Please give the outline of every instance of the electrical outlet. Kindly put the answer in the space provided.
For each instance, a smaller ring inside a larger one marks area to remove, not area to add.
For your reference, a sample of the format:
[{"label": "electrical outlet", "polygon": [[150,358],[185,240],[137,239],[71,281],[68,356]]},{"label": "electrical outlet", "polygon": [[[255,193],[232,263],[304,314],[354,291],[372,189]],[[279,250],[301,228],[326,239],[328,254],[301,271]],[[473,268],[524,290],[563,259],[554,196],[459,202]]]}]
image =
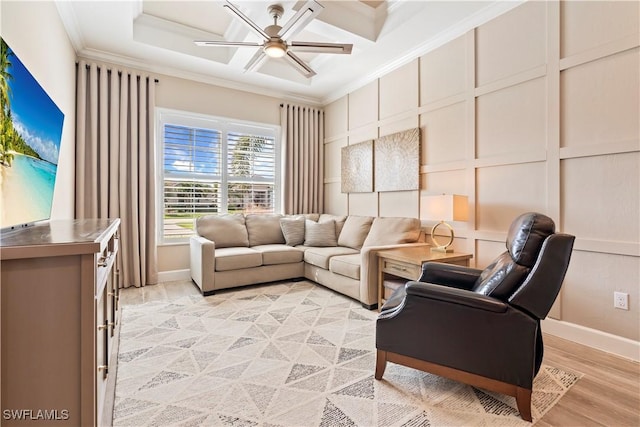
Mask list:
[{"label": "electrical outlet", "polygon": [[629,309],[628,304],[628,295],[627,293],[619,292],[614,292],[614,307],[620,309],[627,310]]}]

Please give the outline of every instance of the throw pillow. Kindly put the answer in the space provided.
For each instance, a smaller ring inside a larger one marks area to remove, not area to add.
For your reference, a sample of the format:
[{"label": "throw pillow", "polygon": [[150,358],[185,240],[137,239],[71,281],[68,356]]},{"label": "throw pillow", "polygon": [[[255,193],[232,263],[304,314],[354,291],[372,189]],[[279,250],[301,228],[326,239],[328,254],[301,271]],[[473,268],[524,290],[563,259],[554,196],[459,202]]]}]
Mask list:
[{"label": "throw pillow", "polygon": [[336,235],[338,239],[339,237],[342,229],[347,218],[347,216],[341,216],[329,214],[321,214],[317,222],[325,222],[330,220],[334,220],[336,225]]},{"label": "throw pillow", "polygon": [[281,229],[285,239],[287,245],[292,246],[302,245],[305,240],[305,218],[303,217],[295,218],[297,217],[288,217],[286,218],[281,218],[280,223]]},{"label": "throw pillow", "polygon": [[335,222],[334,220],[319,223],[309,220],[305,220],[305,237],[304,246],[322,247],[337,246],[337,241],[335,231]]},{"label": "throw pillow", "polygon": [[249,240],[244,216],[241,214],[220,214],[218,215],[206,215],[196,219],[196,230],[197,234],[205,238],[214,242],[216,248],[235,247],[249,247]]},{"label": "throw pillow", "polygon": [[416,242],[420,236],[421,224],[419,219],[415,218],[387,217],[379,217],[374,219],[370,230],[363,244],[363,247],[390,245]]},{"label": "throw pillow", "polygon": [[338,245],[348,247],[358,250],[361,249],[369,231],[374,217],[351,215],[346,218],[346,220],[338,239]]}]

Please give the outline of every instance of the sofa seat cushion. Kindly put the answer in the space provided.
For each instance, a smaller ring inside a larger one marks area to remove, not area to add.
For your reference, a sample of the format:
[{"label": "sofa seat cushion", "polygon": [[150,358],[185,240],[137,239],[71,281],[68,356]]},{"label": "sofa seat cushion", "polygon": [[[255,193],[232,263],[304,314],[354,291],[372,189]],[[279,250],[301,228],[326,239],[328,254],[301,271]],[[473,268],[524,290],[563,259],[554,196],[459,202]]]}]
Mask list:
[{"label": "sofa seat cushion", "polygon": [[225,248],[215,249],[215,271],[222,271],[233,270],[256,267],[262,265],[262,254],[259,252],[251,248],[239,247],[234,247],[230,248]]},{"label": "sofa seat cushion", "polygon": [[301,262],[303,259],[303,251],[300,249],[285,245],[272,244],[274,245],[261,245],[250,248],[262,254],[262,264],[266,265],[283,264]]},{"label": "sofa seat cushion", "polygon": [[360,252],[351,248],[337,246],[339,247],[306,247],[304,254],[304,261],[309,264],[325,269],[329,270],[329,262],[332,257],[342,255],[357,254]]},{"label": "sofa seat cushion", "polygon": [[329,270],[333,273],[348,277],[356,280],[360,280],[361,254],[353,254],[349,255],[334,256],[330,259],[329,266]]}]

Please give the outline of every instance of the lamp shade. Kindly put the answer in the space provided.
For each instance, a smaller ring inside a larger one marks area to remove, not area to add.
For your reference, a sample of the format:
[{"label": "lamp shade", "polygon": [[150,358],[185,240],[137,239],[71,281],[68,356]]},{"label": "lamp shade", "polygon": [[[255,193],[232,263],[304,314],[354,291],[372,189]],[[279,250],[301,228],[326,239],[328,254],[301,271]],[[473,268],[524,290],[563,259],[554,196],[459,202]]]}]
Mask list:
[{"label": "lamp shade", "polygon": [[421,219],[440,221],[468,221],[468,197],[461,195],[451,195],[443,194],[441,195],[434,195],[421,198],[420,215]]}]

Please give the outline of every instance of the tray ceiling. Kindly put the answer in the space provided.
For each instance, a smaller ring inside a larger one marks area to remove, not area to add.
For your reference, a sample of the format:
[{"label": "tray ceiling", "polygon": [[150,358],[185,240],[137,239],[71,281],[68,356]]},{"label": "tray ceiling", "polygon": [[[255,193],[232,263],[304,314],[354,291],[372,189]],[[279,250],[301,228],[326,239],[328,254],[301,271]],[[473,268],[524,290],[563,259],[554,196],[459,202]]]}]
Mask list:
[{"label": "tray ceiling", "polygon": [[[519,2],[483,1],[355,1],[317,0],[325,7],[321,14],[295,36],[296,40],[304,41],[353,44],[352,55],[299,54],[318,74],[308,80],[281,59],[269,59],[257,71],[244,72],[244,66],[256,52],[256,48],[199,47],[193,44],[193,40],[259,41],[257,36],[223,7],[224,1],[76,1],[56,0],[57,6],[71,40],[79,56],[89,59],[112,62],[144,70],[315,104],[325,103],[458,36],[472,28],[516,6]],[[285,12],[279,23],[286,22],[305,1],[257,1],[231,0],[243,13],[263,28],[274,22],[267,12],[267,6],[276,3],[283,5]]]}]

